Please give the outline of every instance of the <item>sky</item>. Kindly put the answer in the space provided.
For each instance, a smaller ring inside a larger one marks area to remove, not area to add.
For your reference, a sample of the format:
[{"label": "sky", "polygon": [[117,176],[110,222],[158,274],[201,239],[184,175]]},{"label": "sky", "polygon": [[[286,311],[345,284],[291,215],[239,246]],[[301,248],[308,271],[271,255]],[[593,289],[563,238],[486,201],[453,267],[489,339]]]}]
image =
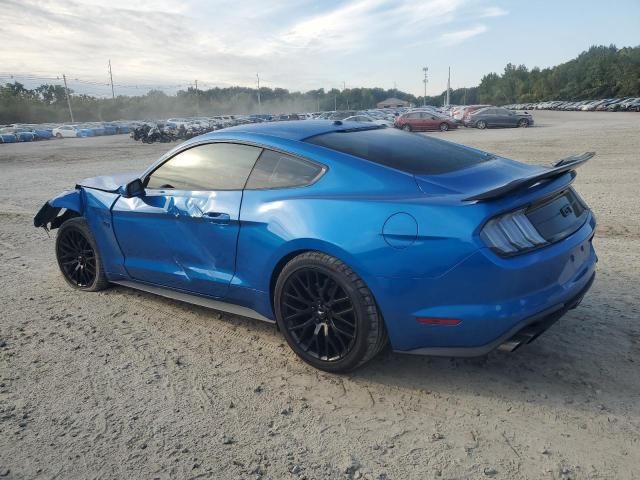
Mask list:
[{"label": "sky", "polygon": [[532,2],[497,0],[177,0],[1,0],[0,5],[0,82],[19,80],[28,85],[59,82],[63,72],[76,92],[105,96],[111,94],[107,62],[111,60],[116,93],[133,95],[157,86],[168,93],[198,83],[199,88],[237,85],[255,87],[258,72],[262,86],[299,90],[366,87],[395,88],[421,96],[424,91],[422,67],[428,67],[427,95],[438,95],[446,88],[447,70],[451,67],[451,87],[476,86],[485,73],[502,71],[507,63],[546,67],[569,60],[593,44],[640,46],[640,0],[618,0],[607,2],[588,0],[539,0]]}]

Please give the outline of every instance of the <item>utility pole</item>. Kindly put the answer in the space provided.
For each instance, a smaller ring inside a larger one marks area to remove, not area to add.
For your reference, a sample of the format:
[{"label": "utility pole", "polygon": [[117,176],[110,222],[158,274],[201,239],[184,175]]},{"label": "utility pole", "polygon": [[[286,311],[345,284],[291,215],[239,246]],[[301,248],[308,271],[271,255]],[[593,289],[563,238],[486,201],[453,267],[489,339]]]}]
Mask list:
[{"label": "utility pole", "polygon": [[198,116],[199,114],[199,102],[198,85],[198,81],[196,78],[195,82],[195,86],[196,104],[196,112]]},{"label": "utility pole", "polygon": [[424,77],[423,81],[424,85],[424,91],[423,106],[426,106],[427,89],[427,85],[428,79],[427,80],[428,67],[424,66],[426,67],[423,67]]},{"label": "utility pole", "polygon": [[260,80],[258,72],[256,75],[257,81],[257,95],[258,107],[259,113],[262,113],[261,106],[260,84]]},{"label": "utility pole", "polygon": [[448,107],[450,103],[450,66],[448,69],[448,70],[447,92],[446,93],[446,106]]},{"label": "utility pole", "polygon": [[72,110],[71,105],[68,87],[65,74],[63,74],[63,78],[64,82],[66,97],[70,115],[71,119],[71,122],[74,123],[74,119]]},{"label": "utility pole", "polygon": [[114,87],[113,83],[112,70],[110,58],[108,63],[110,79],[112,94],[112,98],[115,99]]}]

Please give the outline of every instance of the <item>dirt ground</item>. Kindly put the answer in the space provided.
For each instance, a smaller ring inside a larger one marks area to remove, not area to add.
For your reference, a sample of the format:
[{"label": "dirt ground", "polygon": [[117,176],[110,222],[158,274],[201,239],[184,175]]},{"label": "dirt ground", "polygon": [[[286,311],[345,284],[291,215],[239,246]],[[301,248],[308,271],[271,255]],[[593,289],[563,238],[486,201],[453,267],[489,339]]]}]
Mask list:
[{"label": "dirt ground", "polygon": [[405,356],[387,352],[357,372],[345,376],[327,375],[305,365],[293,355],[273,326],[117,287],[95,294],[74,292],[67,287],[54,265],[54,237],[32,227],[32,216],[44,201],[87,176],[141,169],[169,148],[166,144],[141,145],[124,136],[0,146],[0,479],[176,478],[315,479],[357,478],[376,479],[640,479],[640,170],[640,114],[596,112],[534,112],[537,126],[529,129],[455,131],[434,135],[528,162],[545,164],[572,153],[595,150],[599,155],[579,171],[576,186],[600,220],[595,244],[600,258],[597,281],[583,303],[534,343],[511,354],[495,353],[473,360]]}]

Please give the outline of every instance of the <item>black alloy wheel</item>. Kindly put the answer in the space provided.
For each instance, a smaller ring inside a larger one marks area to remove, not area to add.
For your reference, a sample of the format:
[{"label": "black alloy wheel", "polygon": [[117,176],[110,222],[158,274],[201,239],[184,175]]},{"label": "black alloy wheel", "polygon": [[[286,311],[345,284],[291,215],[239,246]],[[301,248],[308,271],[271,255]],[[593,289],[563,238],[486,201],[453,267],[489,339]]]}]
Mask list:
[{"label": "black alloy wheel", "polygon": [[326,273],[315,269],[300,269],[288,277],[283,290],[282,311],[287,330],[302,350],[312,357],[325,361],[334,361],[344,357],[351,349],[357,333],[357,324],[353,302],[337,281]]},{"label": "black alloy wheel", "polygon": [[97,250],[95,241],[84,218],[75,217],[66,221],[60,226],[56,240],[56,253],[58,264],[63,275],[68,284],[77,289],[89,291],[97,291],[107,287],[108,283],[101,264],[101,258]]},{"label": "black alloy wheel", "polygon": [[94,283],[96,276],[96,260],[95,253],[88,241],[79,230],[69,228],[61,238],[58,244],[58,255],[63,273],[68,280],[78,287],[85,288]]},{"label": "black alloy wheel", "polygon": [[518,127],[525,128],[526,128],[529,126],[529,122],[528,119],[524,118],[522,119],[520,119],[518,123]]},{"label": "black alloy wheel", "polygon": [[338,259],[319,252],[306,252],[294,258],[287,263],[278,277],[275,288],[274,303],[278,325],[290,346],[304,361],[317,368],[332,372],[343,372],[358,367],[372,358],[387,344],[386,330],[372,295],[361,279],[347,266]]},{"label": "black alloy wheel", "polygon": [[487,125],[485,121],[483,120],[481,120],[477,122],[476,127],[479,129],[485,129]]}]

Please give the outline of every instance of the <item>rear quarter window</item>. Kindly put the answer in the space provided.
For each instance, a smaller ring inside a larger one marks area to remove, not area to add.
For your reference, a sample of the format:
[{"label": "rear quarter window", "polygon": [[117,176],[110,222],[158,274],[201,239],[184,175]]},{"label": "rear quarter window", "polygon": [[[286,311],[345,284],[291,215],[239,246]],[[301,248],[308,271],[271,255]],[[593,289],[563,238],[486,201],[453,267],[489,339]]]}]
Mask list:
[{"label": "rear quarter window", "polygon": [[424,135],[404,132],[396,129],[382,128],[374,129],[327,133],[309,138],[306,142],[358,157],[376,163],[414,174],[425,175],[431,175],[447,173],[471,167],[494,158],[491,154],[473,150],[451,143],[429,137]]},{"label": "rear quarter window", "polygon": [[315,181],[323,171],[323,167],[314,163],[282,153],[271,150],[265,149],[256,163],[249,177],[246,187],[246,189],[266,189],[296,187],[309,185]]}]

